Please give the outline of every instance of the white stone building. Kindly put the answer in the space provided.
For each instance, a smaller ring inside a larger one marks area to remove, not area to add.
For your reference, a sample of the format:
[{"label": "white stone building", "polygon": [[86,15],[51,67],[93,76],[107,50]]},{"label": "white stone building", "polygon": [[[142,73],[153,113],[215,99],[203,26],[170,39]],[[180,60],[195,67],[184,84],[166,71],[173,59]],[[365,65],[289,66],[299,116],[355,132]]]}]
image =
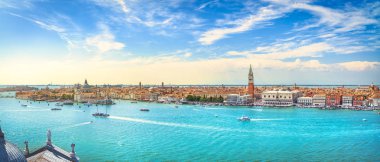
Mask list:
[{"label": "white stone building", "polygon": [[300,97],[297,99],[297,103],[304,106],[311,106],[313,103],[313,98],[311,97]]},{"label": "white stone building", "polygon": [[264,105],[285,106],[289,106],[294,104],[297,100],[297,98],[301,96],[301,93],[298,91],[288,91],[278,90],[274,90],[272,91],[264,91],[261,95],[262,100]]},{"label": "white stone building", "polygon": [[234,105],[238,104],[239,100],[239,95],[237,94],[229,94],[228,96],[227,94],[226,101],[225,99],[224,103],[230,105]]},{"label": "white stone building", "polygon": [[314,95],[312,99],[313,101],[313,106],[323,107],[326,106],[326,95]]},{"label": "white stone building", "polygon": [[348,106],[352,106],[353,104],[352,105],[353,101],[353,97],[351,96],[342,96],[342,106],[347,107]]}]

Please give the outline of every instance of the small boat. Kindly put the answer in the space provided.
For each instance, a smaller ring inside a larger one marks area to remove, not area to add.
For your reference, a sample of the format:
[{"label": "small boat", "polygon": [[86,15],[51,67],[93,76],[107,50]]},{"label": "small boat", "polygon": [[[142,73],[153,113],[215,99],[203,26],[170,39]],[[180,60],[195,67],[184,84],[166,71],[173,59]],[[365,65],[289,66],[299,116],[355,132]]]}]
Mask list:
[{"label": "small boat", "polygon": [[50,110],[54,111],[59,110],[63,110],[60,108],[53,108]]},{"label": "small boat", "polygon": [[247,116],[243,116],[237,119],[240,121],[250,121],[251,119]]},{"label": "small boat", "polygon": [[367,121],[367,119],[363,118],[362,121]]},{"label": "small boat", "polygon": [[67,100],[63,102],[63,105],[73,105],[74,104],[71,100]]},{"label": "small boat", "polygon": [[92,116],[99,117],[109,117],[109,114],[105,113],[101,113],[97,112],[97,113],[92,114]]},{"label": "small boat", "polygon": [[61,102],[57,103],[56,102],[55,106],[63,106],[63,103],[59,103]]},{"label": "small boat", "polygon": [[130,103],[139,103],[137,101],[133,101]]},{"label": "small boat", "polygon": [[21,106],[25,107],[29,106],[27,104],[22,104]]},{"label": "small boat", "polygon": [[151,111],[149,109],[145,108],[141,108],[140,111],[147,111],[145,112]]},{"label": "small boat", "polygon": [[175,107],[176,108],[178,108],[177,104]]}]

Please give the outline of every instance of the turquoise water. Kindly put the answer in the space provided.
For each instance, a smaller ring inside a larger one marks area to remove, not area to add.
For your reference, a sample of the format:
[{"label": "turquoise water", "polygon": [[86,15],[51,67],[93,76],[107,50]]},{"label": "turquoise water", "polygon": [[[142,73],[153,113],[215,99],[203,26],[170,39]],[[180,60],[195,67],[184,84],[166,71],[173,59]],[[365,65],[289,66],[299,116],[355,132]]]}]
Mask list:
[{"label": "turquoise water", "polygon": [[[64,106],[62,111],[50,111],[54,104],[48,106],[46,102],[34,102],[28,107],[22,107],[20,103],[27,103],[11,98],[0,98],[0,117],[3,130],[6,134],[6,139],[23,149],[23,141],[28,140],[32,151],[46,142],[46,130],[51,128],[53,143],[68,151],[72,142],[76,143],[76,151],[81,161],[118,161],[122,160],[135,161],[167,161],[171,160],[180,161],[252,161],[257,160],[286,161],[380,161],[380,115],[372,111],[327,110],[288,108],[282,109],[254,107],[254,108],[208,107],[181,105],[177,109],[172,105],[148,103],[140,103],[134,104],[127,101],[116,101],[116,105],[109,106],[108,111],[111,115],[109,119],[95,118],[90,114],[97,111],[95,107]],[[242,115],[248,115],[256,119],[250,122],[240,122],[235,119]],[[149,108],[151,112],[140,112],[139,108]],[[99,106],[99,111],[105,112],[106,106]],[[368,121],[361,121],[364,117]]]}]

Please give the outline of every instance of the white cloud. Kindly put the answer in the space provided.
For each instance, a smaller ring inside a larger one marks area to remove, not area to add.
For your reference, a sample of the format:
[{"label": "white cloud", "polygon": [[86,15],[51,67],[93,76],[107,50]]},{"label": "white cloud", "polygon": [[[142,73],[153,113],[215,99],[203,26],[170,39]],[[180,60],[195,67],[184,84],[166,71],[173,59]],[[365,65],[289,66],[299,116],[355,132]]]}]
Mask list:
[{"label": "white cloud", "polygon": [[378,24],[378,20],[372,18],[365,14],[365,10],[361,9],[353,9],[351,7],[348,11],[340,10],[333,9],[321,6],[309,4],[304,2],[299,2],[295,3],[291,1],[284,0],[278,1],[280,0],[265,0],[277,4],[278,4],[295,9],[305,10],[310,12],[320,17],[320,20],[316,23],[307,25],[297,30],[305,30],[311,28],[318,27],[321,25],[326,25],[333,28],[334,32],[338,33],[343,32],[347,32],[357,30],[364,29],[366,25]]},{"label": "white cloud", "polygon": [[[250,58],[257,59],[262,59],[281,60],[291,58],[312,57],[319,57],[324,53],[330,51],[335,48],[330,45],[326,43],[322,42],[320,43],[315,43],[303,46],[301,46],[294,48],[290,48],[290,46],[286,45],[286,43],[284,47],[279,47],[275,45],[273,46],[258,47],[257,46],[256,51],[231,51],[227,52],[227,54],[232,55],[242,55]],[[256,52],[265,52],[265,54],[256,54]]]},{"label": "white cloud", "polygon": [[[25,84],[25,78],[28,78],[28,84],[40,84],[44,83],[71,84],[78,82],[85,76],[98,84],[108,83],[113,84],[131,84],[141,81],[147,84],[154,84],[163,81],[176,84],[187,84],[238,83],[235,81],[245,81],[249,64],[252,64],[257,74],[261,76],[255,80],[272,82],[277,79],[280,83],[288,82],[287,78],[283,78],[283,74],[289,75],[288,78],[300,77],[301,74],[316,74],[311,76],[316,82],[327,79],[332,82],[342,78],[333,77],[329,78],[324,77],[319,78],[317,74],[321,72],[325,73],[336,74],[344,73],[353,75],[364,72],[367,73],[379,71],[380,62],[345,62],[334,64],[324,64],[316,60],[311,60],[303,61],[299,59],[292,61],[275,60],[258,58],[222,58],[202,60],[187,60],[180,56],[160,56],[156,57],[139,57],[123,61],[119,61],[88,59],[80,59],[62,60],[56,59],[52,60],[37,58],[31,58],[4,59],[0,60],[0,74],[2,76],[2,83]],[[300,81],[310,80],[310,78],[301,77],[295,80]],[[35,73],[28,73],[25,69],[35,71]],[[266,73],[258,74],[257,71],[266,71]],[[158,69],[161,75],[155,75]],[[113,75],[117,72],[124,75]],[[12,71],[6,70],[7,69],[12,69]],[[185,70],[186,75],[183,75]],[[72,80],[76,78],[79,80]],[[281,73],[275,73],[276,71]]]},{"label": "white cloud", "polygon": [[244,32],[250,30],[254,27],[259,24],[261,24],[269,20],[272,20],[280,17],[288,10],[284,8],[275,8],[272,6],[268,6],[266,7],[262,7],[258,10],[257,14],[251,15],[245,18],[237,20],[232,23],[233,22],[227,22],[227,24],[236,24],[232,27],[228,28],[229,27],[218,28],[212,29],[205,32],[204,32],[198,40],[202,45],[208,45],[212,44],[216,41],[224,38],[228,35],[233,34]]},{"label": "white cloud", "polygon": [[376,62],[362,61],[351,61],[353,62],[348,62],[340,63],[336,64],[338,65],[346,70],[353,71],[364,71],[374,69],[379,67],[380,66],[380,62]]},{"label": "white cloud", "polygon": [[121,8],[124,13],[128,14],[130,10],[129,9],[126,4],[124,0],[118,0],[119,5],[120,3]]},{"label": "white cloud", "polygon": [[109,31],[107,27],[101,25],[101,28],[103,28],[103,32],[100,34],[90,37],[86,38],[86,45],[89,46],[95,47],[96,49],[100,54],[105,53],[109,51],[116,50],[120,50],[124,48],[125,46],[124,44],[115,40],[115,36]]},{"label": "white cloud", "polygon": [[184,57],[191,57],[192,55],[192,53],[190,52],[186,52],[184,55]]}]

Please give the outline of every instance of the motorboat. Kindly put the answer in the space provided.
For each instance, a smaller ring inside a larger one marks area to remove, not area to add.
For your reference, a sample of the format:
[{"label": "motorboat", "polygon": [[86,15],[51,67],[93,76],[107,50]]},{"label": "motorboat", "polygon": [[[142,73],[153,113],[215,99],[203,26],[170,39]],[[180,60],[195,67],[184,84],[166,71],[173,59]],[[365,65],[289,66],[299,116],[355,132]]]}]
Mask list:
[{"label": "motorboat", "polygon": [[243,116],[237,119],[240,121],[250,121],[251,119],[247,116]]},{"label": "motorboat", "polygon": [[133,101],[130,103],[139,103],[137,101]]},{"label": "motorboat", "polygon": [[56,106],[63,106],[64,104],[59,102],[54,105]]},{"label": "motorboat", "polygon": [[27,104],[22,104],[21,106],[25,107],[29,106]]},{"label": "motorboat", "polygon": [[50,110],[54,111],[59,110],[63,110],[60,108],[53,108]]},{"label": "motorboat", "polygon": [[367,119],[363,118],[362,121],[367,121]]},{"label": "motorboat", "polygon": [[74,104],[73,101],[69,100],[67,100],[63,102],[63,105],[73,105]]},{"label": "motorboat", "polygon": [[141,108],[140,111],[147,111],[145,112],[151,111],[149,109],[145,108]]}]

